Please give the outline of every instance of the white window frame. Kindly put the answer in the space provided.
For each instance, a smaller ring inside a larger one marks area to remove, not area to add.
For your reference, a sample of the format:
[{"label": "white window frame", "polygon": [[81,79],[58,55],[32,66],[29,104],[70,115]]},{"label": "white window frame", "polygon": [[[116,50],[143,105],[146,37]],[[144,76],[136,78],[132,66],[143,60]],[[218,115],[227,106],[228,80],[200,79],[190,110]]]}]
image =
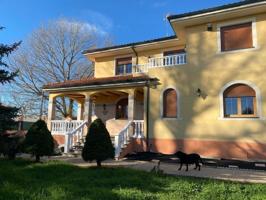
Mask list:
[{"label": "white window frame", "polygon": [[[166,120],[181,120],[180,115],[181,111],[180,113],[180,94],[178,90],[177,91],[176,87],[170,86],[165,88],[161,91],[160,100],[160,115],[161,119]],[[176,93],[177,99],[176,97],[177,105],[177,116],[172,118],[164,117],[164,94],[166,90],[168,90],[169,89],[174,89]]]},{"label": "white window frame", "polygon": [[113,67],[114,71],[114,76],[121,76],[130,75],[130,74],[126,74],[116,75],[116,69],[117,59],[125,58],[130,57],[131,57],[132,67],[132,73],[131,74],[133,74],[133,56],[135,55],[131,54],[127,54],[129,55],[121,56],[114,57],[114,69]]},{"label": "white window frame", "polygon": [[[217,24],[217,40],[218,52],[216,53],[220,54],[231,53],[238,52],[242,52],[255,50],[259,48],[258,45],[257,33],[256,22],[256,18],[254,17],[252,18],[243,19],[239,20],[236,20],[228,22],[221,23]],[[252,38],[253,46],[252,48],[240,49],[236,50],[222,51],[221,46],[221,28],[223,27],[247,23],[250,22],[252,23]]]},{"label": "white window frame", "polygon": [[[219,119],[222,120],[233,120],[237,121],[242,120],[265,120],[265,119],[262,115],[262,100],[261,93],[258,87],[253,83],[248,81],[242,80],[235,80],[237,81],[232,81],[224,85],[221,90],[219,94],[220,106],[220,114]],[[236,84],[243,84],[247,85],[253,89],[256,93],[256,97],[257,113],[257,117],[252,118],[252,117],[243,118],[239,117],[229,118],[231,117],[225,117],[224,114],[224,91],[230,87],[231,86]]]}]

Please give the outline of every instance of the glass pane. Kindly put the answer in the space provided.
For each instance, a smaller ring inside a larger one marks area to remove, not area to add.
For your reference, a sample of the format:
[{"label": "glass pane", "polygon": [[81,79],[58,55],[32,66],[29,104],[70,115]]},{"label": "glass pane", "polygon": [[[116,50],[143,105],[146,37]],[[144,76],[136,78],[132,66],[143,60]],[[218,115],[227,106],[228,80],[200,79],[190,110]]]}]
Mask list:
[{"label": "glass pane", "polygon": [[255,97],[241,97],[241,107],[242,113],[243,115],[247,115],[254,114],[253,99]]},{"label": "glass pane", "polygon": [[124,74],[124,65],[118,65],[116,68],[116,75],[120,75]]},{"label": "glass pane", "polygon": [[131,64],[127,64],[126,67],[126,73],[132,73],[132,64],[130,63]]},{"label": "glass pane", "polygon": [[238,111],[237,113],[237,98],[227,97],[229,98],[225,98],[225,116],[236,115],[237,115]]}]

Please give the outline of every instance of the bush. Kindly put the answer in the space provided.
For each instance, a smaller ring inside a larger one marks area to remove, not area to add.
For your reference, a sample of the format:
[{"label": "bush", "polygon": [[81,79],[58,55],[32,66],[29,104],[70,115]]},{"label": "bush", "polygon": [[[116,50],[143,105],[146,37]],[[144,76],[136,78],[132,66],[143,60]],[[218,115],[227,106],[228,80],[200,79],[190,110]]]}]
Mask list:
[{"label": "bush", "polygon": [[90,125],[86,139],[85,144],[82,152],[82,156],[84,161],[91,161],[96,160],[98,168],[99,167],[101,166],[101,162],[109,158],[114,158],[114,148],[111,141],[109,133],[101,119],[97,119]]},{"label": "bush", "polygon": [[0,135],[2,135],[6,130],[10,130],[11,129],[16,125],[16,122],[14,120],[15,117],[17,117],[17,113],[19,109],[11,107],[2,106],[0,102]]},{"label": "bush", "polygon": [[9,137],[6,135],[1,135],[0,138],[0,155],[2,154],[10,159],[15,159],[17,153],[21,151],[21,144],[23,143],[24,137]]},{"label": "bush", "polygon": [[36,162],[39,162],[41,156],[49,156],[53,154],[54,144],[53,138],[50,132],[47,127],[46,123],[42,120],[39,120],[33,124],[27,132],[23,147],[24,151],[24,152],[32,154],[36,158]]}]

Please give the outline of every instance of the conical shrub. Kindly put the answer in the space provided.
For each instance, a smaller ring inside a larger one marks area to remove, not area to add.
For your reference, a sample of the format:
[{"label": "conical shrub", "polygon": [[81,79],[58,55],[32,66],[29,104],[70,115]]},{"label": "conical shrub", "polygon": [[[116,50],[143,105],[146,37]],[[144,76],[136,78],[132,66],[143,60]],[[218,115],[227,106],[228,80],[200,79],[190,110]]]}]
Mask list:
[{"label": "conical shrub", "polygon": [[27,132],[23,147],[24,151],[24,152],[32,154],[36,158],[36,162],[39,162],[41,156],[49,156],[53,154],[54,146],[54,141],[50,131],[48,129],[46,124],[44,120],[39,120],[33,124]]},{"label": "conical shrub", "polygon": [[93,121],[89,128],[86,138],[85,144],[82,152],[82,156],[85,162],[86,161],[91,161],[96,160],[97,164],[97,166],[101,167],[101,162],[109,158],[114,158],[114,147],[113,147],[109,133],[101,119],[95,119],[97,120]]}]

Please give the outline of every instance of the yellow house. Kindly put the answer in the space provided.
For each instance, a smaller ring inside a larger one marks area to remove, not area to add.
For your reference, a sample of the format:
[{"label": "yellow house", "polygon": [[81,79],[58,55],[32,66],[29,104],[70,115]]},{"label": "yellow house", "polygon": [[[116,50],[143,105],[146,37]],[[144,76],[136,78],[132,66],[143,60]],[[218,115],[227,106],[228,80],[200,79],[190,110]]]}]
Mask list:
[{"label": "yellow house", "polygon": [[[160,152],[166,154],[171,154],[179,150],[189,153],[196,152],[206,157],[252,159],[266,159],[266,36],[266,0],[249,0],[227,5],[179,15],[170,15],[168,19],[176,35],[153,40],[84,51],[84,55],[95,64],[95,74],[93,78],[56,83],[52,83],[44,86],[44,90],[49,93],[48,124],[58,143],[64,145],[66,153],[78,141],[82,138],[83,130],[94,118],[99,117],[105,122],[114,141],[117,157],[122,156],[129,152],[144,151]],[[55,98],[62,95],[67,96],[76,100],[79,104],[77,121],[54,121],[55,103]]]}]

